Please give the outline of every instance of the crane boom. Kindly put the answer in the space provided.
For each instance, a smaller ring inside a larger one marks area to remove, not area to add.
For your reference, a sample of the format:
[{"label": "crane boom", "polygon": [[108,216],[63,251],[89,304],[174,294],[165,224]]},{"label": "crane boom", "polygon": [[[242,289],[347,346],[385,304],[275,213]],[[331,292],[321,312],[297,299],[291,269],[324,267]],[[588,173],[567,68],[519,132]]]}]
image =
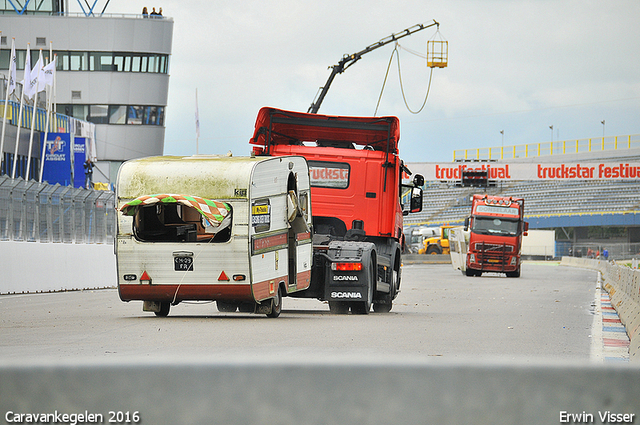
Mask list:
[{"label": "crane boom", "polygon": [[337,64],[330,67],[332,70],[330,75],[326,83],[321,89],[316,101],[312,103],[308,110],[308,113],[317,113],[323,100],[327,93],[336,75],[341,73],[360,59],[365,54],[378,48],[412,34],[435,25],[439,27],[439,23],[433,20],[433,23],[427,24],[417,24],[402,31],[391,35],[382,39],[379,41],[368,46],[364,49],[356,53],[349,55],[344,55],[342,59]]}]

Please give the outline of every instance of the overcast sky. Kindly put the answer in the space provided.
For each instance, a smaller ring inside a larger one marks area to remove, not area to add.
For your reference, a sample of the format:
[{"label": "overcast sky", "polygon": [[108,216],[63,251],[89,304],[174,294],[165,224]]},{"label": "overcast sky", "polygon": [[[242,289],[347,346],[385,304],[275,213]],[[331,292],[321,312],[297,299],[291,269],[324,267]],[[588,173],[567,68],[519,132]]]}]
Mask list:
[{"label": "overcast sky", "polygon": [[[640,134],[640,2],[636,0],[591,1],[587,0],[451,0],[438,2],[423,0],[327,0],[321,1],[287,0],[213,1],[196,0],[111,0],[107,13],[140,13],[142,6],[163,8],[164,15],[174,19],[173,49],[170,64],[170,85],[166,121],[165,154],[195,154],[195,92],[197,87],[201,126],[200,153],[247,155],[256,115],[260,107],[267,106],[305,112],[330,74],[329,66],[377,41],[419,23],[440,22],[440,36],[449,42],[449,67],[434,70],[426,107],[418,114],[409,113],[402,99],[396,59],[392,64],[377,115],[396,115],[401,121],[400,155],[407,161],[452,161],[453,150],[494,146],[509,145],[597,137]],[[390,44],[367,54],[344,73],[336,77],[318,113],[373,116],[394,44]],[[425,98],[430,72],[423,58],[400,49],[400,63],[405,94],[410,107],[417,111]],[[437,35],[435,26],[399,40],[402,47],[425,54],[427,41]]]}]

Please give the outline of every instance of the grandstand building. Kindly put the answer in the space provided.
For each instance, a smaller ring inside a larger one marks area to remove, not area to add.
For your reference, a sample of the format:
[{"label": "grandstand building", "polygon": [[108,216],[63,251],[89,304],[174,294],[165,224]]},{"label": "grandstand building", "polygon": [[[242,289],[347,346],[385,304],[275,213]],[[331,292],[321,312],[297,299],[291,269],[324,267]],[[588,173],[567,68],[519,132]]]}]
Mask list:
[{"label": "grandstand building", "polygon": [[[51,49],[57,57],[57,73],[55,93],[56,111],[61,114],[94,123],[98,163],[94,166],[93,181],[114,182],[120,164],[128,159],[163,154],[169,78],[169,64],[172,44],[173,22],[172,18],[104,13],[109,2],[99,6],[98,1],[78,3],[82,13],[69,13],[69,0],[44,0],[20,2],[7,0],[0,2],[0,72],[7,78],[11,41],[15,37],[17,56],[17,80],[22,81],[27,43],[30,43],[32,66],[37,62],[40,49],[48,63]],[[3,153],[12,153],[14,144],[5,142]],[[23,157],[28,154],[26,144],[21,142],[19,155]],[[39,158],[39,149],[34,147],[31,156]]]},{"label": "grandstand building", "polygon": [[[633,178],[599,179],[597,174],[592,179],[552,179],[538,180],[498,179],[489,182],[489,187],[463,187],[460,179],[428,179],[431,163],[407,163],[412,172],[425,174],[425,186],[423,212],[405,217],[405,227],[425,226],[436,227],[444,224],[461,225],[470,213],[471,204],[470,197],[475,193],[484,193],[525,198],[525,218],[531,229],[556,229],[556,255],[583,254],[590,248],[594,251],[606,247],[614,258],[629,258],[640,255],[640,175]],[[530,146],[532,154],[519,157],[514,153],[525,151],[519,147],[487,148],[484,155],[478,150],[453,154],[455,161],[447,165],[470,164],[489,164],[497,170],[504,164],[527,164],[535,166],[539,164],[582,164],[582,168],[591,167],[597,171],[599,164],[616,164],[640,167],[640,136],[624,136],[608,142],[601,138],[588,141],[589,149],[582,149],[579,141],[572,141],[572,145],[567,149],[566,142],[554,142],[556,149],[548,146]],[[499,154],[491,157],[492,149]],[[547,154],[538,155],[541,151]],[[504,155],[506,150],[510,155]]]}]

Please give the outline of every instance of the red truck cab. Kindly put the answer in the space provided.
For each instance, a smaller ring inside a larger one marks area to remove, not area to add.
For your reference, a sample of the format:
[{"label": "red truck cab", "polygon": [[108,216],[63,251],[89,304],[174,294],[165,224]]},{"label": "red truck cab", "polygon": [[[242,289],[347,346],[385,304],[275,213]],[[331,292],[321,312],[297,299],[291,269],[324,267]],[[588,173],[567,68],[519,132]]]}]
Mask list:
[{"label": "red truck cab", "polygon": [[[363,308],[357,309],[365,314],[372,303],[375,311],[389,311],[400,285],[401,248],[403,241],[403,214],[421,211],[423,177],[418,175],[413,185],[402,186],[402,173],[410,173],[398,156],[399,122],[398,117],[367,117],[333,116],[287,111],[265,107],[260,110],[256,121],[254,134],[250,141],[254,154],[275,156],[296,155],[305,157],[309,164],[313,226],[314,266],[311,288],[306,292],[306,296],[327,300],[332,310],[343,312],[348,307],[343,298],[365,300]],[[334,264],[351,249],[363,266],[362,272],[366,277],[346,274],[338,275]],[[405,193],[409,194],[409,207],[404,211],[400,200]]]},{"label": "red truck cab", "polygon": [[466,276],[479,276],[484,272],[493,272],[504,273],[509,277],[520,277],[521,271],[521,258],[520,253],[522,242],[522,237],[527,235],[528,223],[524,221],[524,199],[519,198],[494,196],[483,194],[473,194],[471,216],[465,220],[465,230],[470,229],[467,257],[466,262]]}]

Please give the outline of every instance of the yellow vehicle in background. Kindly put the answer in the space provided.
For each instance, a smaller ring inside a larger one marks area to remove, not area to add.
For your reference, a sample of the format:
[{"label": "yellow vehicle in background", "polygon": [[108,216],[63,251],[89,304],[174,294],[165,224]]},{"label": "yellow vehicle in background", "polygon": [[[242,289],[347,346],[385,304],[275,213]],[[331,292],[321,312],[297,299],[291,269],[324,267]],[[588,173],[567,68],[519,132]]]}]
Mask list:
[{"label": "yellow vehicle in background", "polygon": [[423,244],[423,248],[419,249],[419,254],[429,254],[433,255],[438,254],[450,254],[449,233],[449,229],[456,226],[446,225],[440,226],[440,236],[436,236],[424,239]]}]

